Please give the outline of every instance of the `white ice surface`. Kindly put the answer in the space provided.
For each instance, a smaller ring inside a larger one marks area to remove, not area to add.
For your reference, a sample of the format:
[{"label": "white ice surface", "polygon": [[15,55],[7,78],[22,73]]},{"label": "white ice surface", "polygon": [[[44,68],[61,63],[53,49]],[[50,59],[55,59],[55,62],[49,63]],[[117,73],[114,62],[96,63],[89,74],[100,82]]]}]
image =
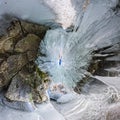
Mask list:
[{"label": "white ice surface", "polygon": [[119,74],[120,70],[120,66],[116,67],[106,68],[105,70],[109,72],[118,72]]},{"label": "white ice surface", "polygon": [[39,0],[13,0],[7,1],[9,0],[0,0],[0,14],[2,15],[6,14],[13,15],[19,18],[23,18],[22,19],[31,21],[39,23],[41,22],[41,23],[48,20],[49,21],[53,20],[54,18],[55,20],[55,16],[53,12],[47,7],[43,4],[42,0],[39,1]]},{"label": "white ice surface", "polygon": [[28,0],[0,0],[0,17],[5,14],[12,15],[18,18],[22,18],[20,19],[31,21],[40,24],[46,24],[50,25],[51,23],[53,24],[58,23],[65,28],[69,27],[73,22],[75,18],[76,12],[74,9],[73,4],[72,6],[71,0],[65,0],[67,1],[61,0]]},{"label": "white ice surface", "polygon": [[36,106],[39,108],[35,111],[33,112],[22,112],[24,111],[15,110],[8,108],[4,106],[5,107],[0,106],[0,120],[65,120],[63,116],[53,107],[51,103],[47,102],[49,103],[44,103]]},{"label": "white ice surface", "polygon": [[57,103],[61,103],[62,104],[70,102],[75,99],[76,99],[76,94],[75,94],[71,92],[71,93],[66,94],[62,95],[58,100],[57,98]]},{"label": "white ice surface", "polygon": [[104,77],[98,76],[94,76],[94,78],[95,78],[110,86],[112,86],[116,88],[116,89],[120,91],[120,77],[119,76],[117,77]]},{"label": "white ice surface", "polygon": [[[115,87],[106,86],[102,87],[101,86],[99,83],[98,85],[94,85],[91,90],[90,93],[86,94],[84,94],[76,95],[76,99],[72,100],[72,101],[65,104],[56,104],[54,101],[53,104],[60,113],[62,113],[65,118],[65,119],[70,120],[106,120],[106,113],[111,105],[112,105],[111,102],[114,99],[115,102],[117,98],[118,99],[120,99],[118,92]],[[116,99],[114,98],[112,97],[115,96],[116,96]],[[116,80],[116,78],[113,78],[113,80]],[[115,103],[114,105],[117,106]],[[99,93],[98,91],[99,89]]]},{"label": "white ice surface", "polygon": [[113,61],[120,62],[120,54],[118,54],[118,55],[106,58],[106,61]]}]

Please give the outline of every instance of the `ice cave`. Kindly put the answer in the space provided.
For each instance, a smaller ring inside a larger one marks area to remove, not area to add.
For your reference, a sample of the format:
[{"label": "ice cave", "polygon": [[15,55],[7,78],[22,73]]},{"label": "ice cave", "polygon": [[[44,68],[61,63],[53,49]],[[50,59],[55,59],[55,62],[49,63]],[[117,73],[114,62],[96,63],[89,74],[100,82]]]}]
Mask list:
[{"label": "ice cave", "polygon": [[0,0],[0,120],[120,120],[120,25],[120,0]]}]

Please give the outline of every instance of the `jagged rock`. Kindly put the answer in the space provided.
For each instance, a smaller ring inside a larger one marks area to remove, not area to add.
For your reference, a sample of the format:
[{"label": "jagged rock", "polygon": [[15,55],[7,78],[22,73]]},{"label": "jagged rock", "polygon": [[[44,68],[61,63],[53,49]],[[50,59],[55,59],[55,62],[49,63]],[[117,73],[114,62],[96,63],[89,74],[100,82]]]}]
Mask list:
[{"label": "jagged rock", "polygon": [[[48,87],[46,80],[46,75],[43,73],[38,74],[36,70],[36,66],[34,61],[36,60],[37,54],[39,47],[40,42],[43,38],[48,27],[43,26],[31,23],[23,22],[25,21],[23,21],[16,20],[12,21],[11,25],[8,29],[8,33],[0,38],[0,90],[1,90],[5,87],[9,88],[8,89],[5,95],[7,99],[4,99],[4,104],[12,108],[23,110],[31,111],[34,110],[35,106],[34,107],[34,102],[40,103],[47,100],[48,98],[46,94],[46,90]],[[10,100],[8,102],[7,98],[8,99]]]},{"label": "jagged rock", "polygon": [[[4,105],[5,104],[10,107],[16,109],[27,111],[31,111],[35,110],[35,107],[32,97],[31,87],[23,81],[23,79],[18,73],[13,79],[5,96],[6,96],[7,99],[4,99],[3,103],[4,101]],[[9,100],[9,101],[7,100],[8,98]]]},{"label": "jagged rock", "polygon": [[40,103],[44,102],[48,100],[48,97],[44,89],[42,90],[40,91],[42,92],[36,91],[38,90],[33,90],[32,93],[34,102],[39,103]]},{"label": "jagged rock", "polygon": [[[33,92],[33,98],[34,102],[39,103],[47,101],[49,98],[48,93],[47,95],[47,90],[49,86],[49,78],[43,78],[45,79],[41,78],[42,84],[39,83],[35,89],[34,88],[32,94]],[[46,83],[45,81],[46,79]]]},{"label": "jagged rock", "polygon": [[34,51],[36,55],[36,52],[38,49],[40,41],[40,38],[37,36],[33,34],[28,34],[28,35],[18,42],[15,47],[15,51],[17,52],[21,52]]},{"label": "jagged rock", "polygon": [[8,28],[8,33],[0,38],[0,53],[4,53],[5,55],[5,52],[13,52],[15,43],[18,42],[22,34],[21,31],[20,26],[16,21],[16,23],[12,25],[12,26]]},{"label": "jagged rock", "polygon": [[[29,85],[30,83],[30,87],[31,85],[33,89],[32,88],[33,101],[37,103],[40,103],[48,100],[49,98],[46,91],[47,91],[48,87],[49,87],[50,79],[47,74],[42,72],[37,68],[36,69],[36,73],[35,71],[33,82],[32,80],[28,81],[27,81]],[[34,83],[34,87],[33,85]]]},{"label": "jagged rock", "polygon": [[0,41],[0,53],[11,52],[13,51],[14,44],[12,39],[9,39],[7,38]]},{"label": "jagged rock", "polygon": [[0,87],[2,87],[8,84],[14,75],[18,73],[22,68],[24,65],[28,63],[27,56],[25,54],[22,54],[18,55],[13,55],[8,58],[7,61],[5,61],[1,64],[0,69],[0,73],[1,79],[2,77],[1,83],[4,83],[0,85]]},{"label": "jagged rock", "polygon": [[30,74],[26,67],[27,66],[23,67],[21,71],[13,78],[8,90],[6,94],[6,97],[11,100],[13,101],[17,101],[28,102],[28,101],[33,103],[33,101],[39,103],[43,102],[48,100],[48,95],[47,97],[46,91],[48,87],[48,82],[44,82],[49,80],[48,79],[42,72],[41,74],[43,75],[39,76],[41,77],[37,76],[36,72]]},{"label": "jagged rock", "polygon": [[29,23],[25,24],[27,23],[23,21],[21,21],[21,25],[23,28],[25,32],[34,34],[38,36],[42,39],[44,36],[46,32],[49,28],[49,27],[42,26],[41,24],[41,26],[37,24]]},{"label": "jagged rock", "polygon": [[21,55],[16,55],[10,56],[7,60],[8,68],[8,72],[11,74],[18,72],[24,65],[28,63],[28,60],[26,54],[19,54]]},{"label": "jagged rock", "polygon": [[[27,53],[27,57],[29,61],[35,61],[37,56],[37,51],[38,49],[30,51],[27,51],[26,55]],[[39,44],[38,43],[38,45],[39,45]]]},{"label": "jagged rock", "polygon": [[14,101],[30,102],[34,101],[32,99],[31,89],[29,85],[25,84],[25,82],[24,82],[22,77],[18,74],[13,78],[13,79],[6,94],[6,97],[11,100]]},{"label": "jagged rock", "polygon": [[[2,87],[6,85],[10,82],[10,80],[16,73],[22,69],[22,67],[26,65],[30,61],[34,61],[36,59],[38,46],[41,39],[39,37],[31,33],[37,33],[35,32],[39,29],[42,37],[45,34],[47,27],[42,26],[38,25],[35,25],[31,23],[22,22],[22,25],[24,25],[24,29],[26,29],[28,31],[26,37],[24,36],[23,35],[21,26],[19,21],[13,21],[11,27],[8,28],[8,33],[0,38],[0,53],[3,55],[0,55],[1,64],[0,69],[0,87]],[[22,54],[24,53],[18,53],[17,54],[16,56],[16,51],[13,49],[17,49],[19,52],[21,51],[26,53]],[[31,34],[28,33],[30,32]],[[32,64],[34,64],[33,62]]]}]

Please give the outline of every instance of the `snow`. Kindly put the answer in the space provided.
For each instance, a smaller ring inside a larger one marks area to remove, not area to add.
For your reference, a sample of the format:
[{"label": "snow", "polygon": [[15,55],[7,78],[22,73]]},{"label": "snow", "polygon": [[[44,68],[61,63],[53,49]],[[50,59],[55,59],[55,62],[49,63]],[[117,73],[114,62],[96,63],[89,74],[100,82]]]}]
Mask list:
[{"label": "snow", "polygon": [[120,66],[117,67],[107,68],[104,70],[111,72],[120,72]]},{"label": "snow", "polygon": [[64,27],[62,28],[66,28],[72,25],[73,22],[76,14],[75,15],[76,11],[74,9],[72,5],[71,0],[65,0],[67,1],[61,0],[55,0],[57,1],[51,0],[19,0],[21,1],[13,0],[8,1],[6,0],[0,0],[0,15],[2,15],[6,14],[14,16],[21,19],[31,21],[40,24],[44,24],[49,25],[54,24],[58,26],[60,26],[56,24],[60,24]]},{"label": "snow", "polygon": [[71,2],[71,0],[44,0],[45,4],[47,4],[52,10],[53,8],[53,10],[57,16],[56,15],[56,20],[54,20],[58,23],[61,23],[63,28],[65,29],[65,28],[69,27],[73,24],[73,20],[74,21],[76,16],[76,12]]},{"label": "snow", "polygon": [[106,61],[116,61],[117,62],[118,61],[119,63],[120,59],[120,54],[118,54],[118,55],[106,58]]},{"label": "snow", "polygon": [[13,0],[8,1],[4,0],[1,0],[0,9],[0,11],[1,15],[6,14],[12,15],[22,19],[31,21],[35,22],[34,21],[38,23],[42,23],[47,20],[49,20],[49,21],[54,19],[55,17],[54,13],[47,7],[44,5],[42,1],[34,0],[19,0],[21,1]]},{"label": "snow", "polygon": [[76,99],[76,94],[74,93],[69,93],[62,95],[58,100],[57,98],[57,103],[61,104],[70,102],[71,101],[75,99]]},{"label": "snow", "polygon": [[37,110],[33,112],[25,112],[21,111],[8,108],[4,106],[0,106],[0,120],[14,120],[12,119],[17,120],[65,120],[63,116],[58,112],[57,111],[53,106],[52,104],[48,102],[49,103],[45,103],[38,105],[37,106]]},{"label": "snow", "polygon": [[101,81],[110,86],[112,86],[118,90],[120,91],[120,77],[119,76],[117,77],[105,77],[99,76],[95,76],[93,77]]},{"label": "snow", "polygon": [[94,54],[94,57],[106,57],[110,55],[113,55],[111,54]]},{"label": "snow", "polygon": [[[102,120],[106,120],[107,112],[110,108],[112,105],[117,106],[117,104],[112,103],[112,101],[117,102],[115,101],[120,100],[120,95],[116,89],[114,87],[105,85],[105,83],[103,86],[103,83],[92,81],[95,83],[91,85],[90,86],[90,91],[89,91],[85,94],[81,93],[80,95],[76,95],[76,98],[72,100],[72,101],[65,104],[56,104],[54,101],[53,104],[58,111],[66,118],[64,119],[71,120],[95,120],[97,119]],[[115,98],[112,96],[116,96]],[[96,81],[98,81],[97,79]]]},{"label": "snow", "polygon": [[39,107],[38,112],[43,118],[43,120],[49,120],[47,119],[54,120],[65,120],[63,116],[55,109],[51,103],[50,103],[45,104],[47,103],[39,105],[38,109]]}]

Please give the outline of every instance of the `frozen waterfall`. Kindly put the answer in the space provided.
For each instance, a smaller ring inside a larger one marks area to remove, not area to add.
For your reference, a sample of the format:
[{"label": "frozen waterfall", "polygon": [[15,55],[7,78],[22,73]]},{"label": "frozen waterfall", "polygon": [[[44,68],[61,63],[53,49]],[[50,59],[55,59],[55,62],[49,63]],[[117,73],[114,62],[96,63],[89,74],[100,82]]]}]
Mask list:
[{"label": "frozen waterfall", "polygon": [[[43,41],[41,42],[40,47],[40,51],[38,51],[42,54],[37,58],[37,63],[42,71],[49,73],[49,74],[51,78],[54,82],[60,82],[70,87],[75,87],[76,83],[86,76],[89,76],[90,74],[91,73],[87,72],[87,68],[92,58],[92,52],[102,47],[106,47],[119,42],[120,33],[120,29],[118,26],[120,23],[120,17],[117,16],[112,9],[108,9],[106,6],[101,3],[91,2],[86,11],[83,10],[79,15],[78,15],[76,24],[74,28],[73,32],[67,32],[64,30],[60,28],[52,30],[47,31],[46,35]],[[99,14],[98,16],[98,12],[99,10]]]},{"label": "frozen waterfall", "polygon": [[[64,94],[61,95],[60,90],[57,94],[59,98],[55,102],[51,101],[41,104],[38,108],[38,110],[32,113],[27,113],[19,111],[13,110],[4,106],[0,107],[1,115],[0,120],[10,120],[14,118],[17,120],[20,119],[25,120],[27,119],[32,120],[36,119],[37,120],[54,120],[58,119],[61,120],[102,120],[116,120],[120,118],[120,77],[120,26],[120,4],[119,0],[18,0],[0,0],[0,34],[4,32],[4,26],[6,29],[9,25],[10,21],[13,17],[32,22],[39,24],[43,24],[52,27],[47,32],[43,40],[41,41],[39,49],[39,55],[36,62],[41,71],[47,73],[55,85],[61,83],[71,90]],[[89,66],[95,57],[98,59],[94,62],[102,61],[102,66],[102,70],[98,70],[99,74],[92,75],[88,70]],[[79,86],[81,95],[71,91],[79,84],[76,84],[86,76],[91,76],[87,82],[83,86]],[[118,76],[108,76],[110,71],[112,75],[115,70]],[[48,89],[46,93],[50,93]],[[66,103],[64,104],[57,104],[59,103]],[[108,75],[104,76],[107,72]]]},{"label": "frozen waterfall", "polygon": [[[40,51],[42,55],[37,59],[37,61],[41,70],[42,70],[45,72],[49,73],[49,74],[54,82],[60,82],[67,85],[72,86],[74,86],[77,81],[81,79],[84,75],[84,74],[88,74],[86,70],[85,70],[88,65],[91,58],[91,53],[90,55],[91,49],[86,47],[85,44],[86,43],[80,44],[78,43],[81,41],[77,41],[76,44],[73,40],[75,39],[74,36],[77,33],[73,33],[73,36],[71,36],[71,32],[70,34],[61,29],[55,29],[57,30],[52,30],[48,31],[45,37],[44,42],[43,40],[40,46]],[[72,37],[73,38],[71,40],[70,37]]]}]

